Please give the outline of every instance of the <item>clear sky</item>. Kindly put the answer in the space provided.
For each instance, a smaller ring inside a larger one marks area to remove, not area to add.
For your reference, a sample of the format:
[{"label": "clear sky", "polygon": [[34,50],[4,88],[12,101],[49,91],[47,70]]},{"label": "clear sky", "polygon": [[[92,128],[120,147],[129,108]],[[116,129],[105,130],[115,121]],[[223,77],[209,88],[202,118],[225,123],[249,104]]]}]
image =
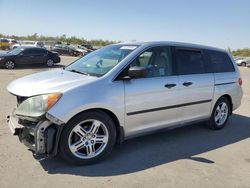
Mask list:
[{"label": "clear sky", "polygon": [[7,34],[24,35],[37,33],[45,35],[56,36],[64,34],[68,36],[75,36],[82,37],[86,39],[101,39],[125,41],[135,40],[140,41],[163,40],[189,42],[210,45],[223,48],[231,47],[232,49],[250,47],[250,0],[149,0],[65,0],[0,0],[0,33]]}]

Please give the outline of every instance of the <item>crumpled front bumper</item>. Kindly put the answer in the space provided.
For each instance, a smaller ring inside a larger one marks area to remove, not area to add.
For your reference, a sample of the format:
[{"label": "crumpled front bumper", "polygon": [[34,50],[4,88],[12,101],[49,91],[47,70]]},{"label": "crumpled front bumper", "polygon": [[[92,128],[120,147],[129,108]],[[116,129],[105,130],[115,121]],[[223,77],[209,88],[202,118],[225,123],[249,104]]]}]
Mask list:
[{"label": "crumpled front bumper", "polygon": [[38,122],[24,121],[20,121],[19,117],[16,117],[12,115],[7,117],[7,122],[10,129],[13,135],[17,135],[19,138],[19,140],[31,150],[33,151],[35,155],[40,155],[44,154],[49,155],[56,155],[57,151],[57,146],[58,144],[61,131],[61,126],[59,126],[53,123],[47,119],[42,120]]}]

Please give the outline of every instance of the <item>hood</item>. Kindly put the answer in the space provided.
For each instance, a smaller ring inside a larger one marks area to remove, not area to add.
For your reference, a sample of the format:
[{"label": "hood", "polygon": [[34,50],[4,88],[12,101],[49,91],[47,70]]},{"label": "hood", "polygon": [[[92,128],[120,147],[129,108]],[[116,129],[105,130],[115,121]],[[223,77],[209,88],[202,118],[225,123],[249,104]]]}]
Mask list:
[{"label": "hood", "polygon": [[76,73],[71,72],[59,69],[56,70],[48,71],[34,74],[20,78],[12,82],[7,86],[7,90],[11,93],[15,95],[27,97],[43,94],[57,92],[63,92],[71,88],[77,87],[77,86],[89,83],[97,79],[97,77],[93,77]]}]

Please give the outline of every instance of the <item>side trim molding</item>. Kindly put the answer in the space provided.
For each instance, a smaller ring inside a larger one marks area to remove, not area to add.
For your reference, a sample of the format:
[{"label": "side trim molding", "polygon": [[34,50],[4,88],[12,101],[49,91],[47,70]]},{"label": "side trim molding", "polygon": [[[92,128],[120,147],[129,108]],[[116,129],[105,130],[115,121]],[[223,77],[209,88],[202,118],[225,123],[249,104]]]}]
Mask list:
[{"label": "side trim molding", "polygon": [[187,103],[176,105],[169,106],[156,108],[144,110],[132,112],[127,113],[128,116],[133,115],[144,113],[146,113],[151,112],[164,110],[173,108],[177,108],[187,106],[199,104],[211,102],[213,100],[211,99],[207,100],[197,101],[195,102]]},{"label": "side trim molding", "polygon": [[233,84],[237,82],[226,82],[228,83],[223,83],[215,84],[215,86],[224,85]]}]

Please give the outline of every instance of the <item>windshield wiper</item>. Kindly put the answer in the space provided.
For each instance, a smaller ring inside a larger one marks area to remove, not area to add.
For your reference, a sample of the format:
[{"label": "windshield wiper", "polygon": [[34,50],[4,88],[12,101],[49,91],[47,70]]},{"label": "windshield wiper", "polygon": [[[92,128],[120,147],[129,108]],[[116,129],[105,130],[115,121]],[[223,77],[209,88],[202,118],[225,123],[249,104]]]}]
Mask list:
[{"label": "windshield wiper", "polygon": [[68,70],[68,71],[81,74],[86,75],[90,75],[84,72],[81,72],[74,69],[72,69]]}]

